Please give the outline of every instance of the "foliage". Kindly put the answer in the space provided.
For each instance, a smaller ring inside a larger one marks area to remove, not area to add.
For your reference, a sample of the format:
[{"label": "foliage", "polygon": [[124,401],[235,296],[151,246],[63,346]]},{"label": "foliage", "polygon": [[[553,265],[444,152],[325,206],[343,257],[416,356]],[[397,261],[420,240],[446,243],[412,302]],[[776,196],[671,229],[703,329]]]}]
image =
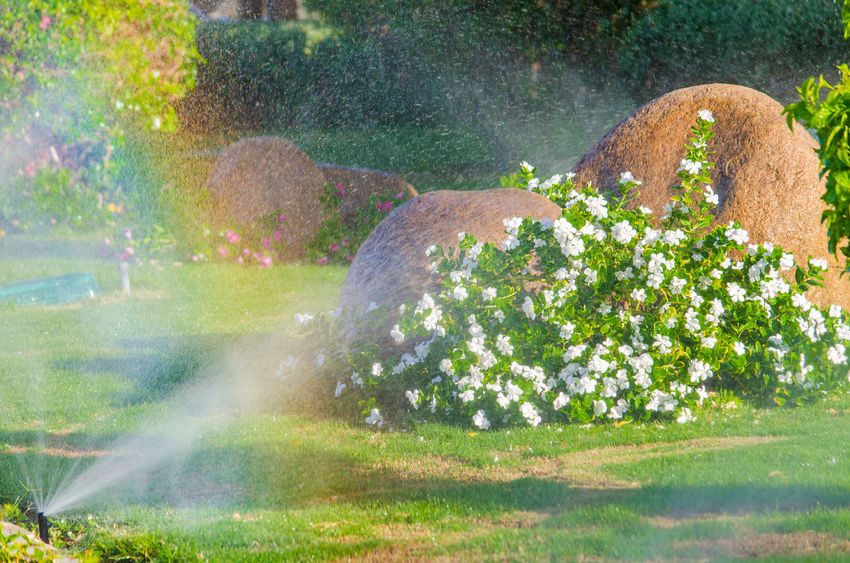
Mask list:
[{"label": "foliage", "polygon": [[232,23],[204,22],[198,29],[197,46],[207,63],[199,68],[197,88],[183,106],[183,114],[191,126],[206,127],[225,125],[243,128],[278,128],[292,126],[334,126],[348,124],[422,123],[432,119],[439,109],[436,84],[428,85],[429,69],[412,56],[416,49],[410,44],[405,50],[387,49],[373,41],[366,41],[341,34],[335,29],[312,22],[263,23]]},{"label": "foliage", "polygon": [[306,7],[319,12],[326,19],[355,33],[377,36],[399,33],[419,37],[428,51],[436,49],[457,53],[481,49],[484,44],[496,45],[524,56],[537,57],[547,52],[567,52],[586,51],[599,48],[599,43],[618,36],[629,27],[634,20],[652,8],[654,0],[627,0],[623,1],[601,0],[502,0],[487,2],[451,1],[379,0],[355,4],[341,0],[307,0]]},{"label": "foliage", "polygon": [[190,258],[192,262],[217,261],[233,262],[239,264],[256,265],[262,268],[270,268],[275,262],[279,262],[287,255],[286,224],[286,216],[279,211],[265,216],[249,226],[233,226],[213,232],[207,225],[198,223],[195,228],[201,232],[191,237],[193,251]]},{"label": "foliage", "polygon": [[721,82],[745,85],[777,95],[786,95],[791,86],[801,80],[800,68],[830,68],[846,57],[847,47],[838,37],[838,8],[832,0],[755,0],[751,1],[703,0],[662,0],[657,7],[635,22],[625,34],[619,53],[619,68],[621,74],[649,91],[650,97],[676,88],[707,82]]},{"label": "foliage", "polygon": [[325,219],[313,240],[307,244],[307,257],[319,264],[347,264],[351,262],[360,246],[383,219],[394,209],[407,201],[405,193],[392,194],[388,192],[381,194],[371,194],[365,203],[343,217],[343,207],[346,203],[347,190],[345,185],[339,182],[326,184],[319,200],[323,207]]},{"label": "foliage", "polygon": [[0,5],[0,106],[4,114],[0,127],[5,134],[0,152],[0,169],[14,180],[1,187],[4,204],[0,221],[29,225],[101,226],[112,218],[108,205],[126,207],[132,198],[132,186],[119,184],[121,161],[114,158],[121,149],[124,129],[130,127],[169,131],[177,126],[173,104],[193,86],[197,53],[194,48],[194,21],[184,0],[162,2],[146,0],[120,0],[116,2],[84,2],[80,0],[34,0]]},{"label": "foliage", "polygon": [[[845,257],[850,257],[850,175],[850,69],[845,63],[838,67],[841,79],[834,85],[829,84],[822,75],[816,80],[810,76],[798,89],[800,100],[785,107],[783,112],[787,117],[788,127],[792,129],[794,120],[800,121],[804,126],[815,129],[819,142],[818,154],[821,164],[821,176],[826,176],[826,191],[822,198],[829,208],[822,213],[822,221],[828,225],[828,250],[835,255],[840,250]],[[845,39],[850,37],[850,2],[845,0],[841,14]],[[850,262],[846,262],[845,270],[850,269]]]},{"label": "foliage", "polygon": [[400,318],[388,336],[409,350],[393,361],[354,352],[361,343],[345,346],[337,356],[343,363],[327,362],[329,375],[338,379],[337,394],[365,407],[366,422],[382,426],[385,412],[405,412],[415,419],[470,420],[480,428],[524,422],[536,427],[541,421],[644,420],[668,416],[687,423],[712,389],[729,391],[746,398],[797,404],[847,384],[847,347],[850,336],[847,314],[834,304],[825,312],[808,301],[803,292],[819,282],[827,261],[810,258],[808,266],[796,266],[793,256],[769,243],[745,246],[749,236],[737,223],[711,228],[710,210],[719,202],[710,185],[708,151],[713,116],[703,109],[692,132],[693,136],[677,175],[683,181],[661,219],[662,229],[654,229],[650,209],[626,210],[625,206],[638,184],[627,172],[620,177],[625,197],[611,202],[590,187],[577,191],[569,177],[557,176],[541,182],[525,163],[519,174],[527,189],[541,193],[564,208],[555,222],[516,217],[505,219],[507,238],[499,250],[493,243],[479,244],[471,234],[459,233],[460,253],[432,247],[436,268],[443,276],[443,292],[400,307]]}]

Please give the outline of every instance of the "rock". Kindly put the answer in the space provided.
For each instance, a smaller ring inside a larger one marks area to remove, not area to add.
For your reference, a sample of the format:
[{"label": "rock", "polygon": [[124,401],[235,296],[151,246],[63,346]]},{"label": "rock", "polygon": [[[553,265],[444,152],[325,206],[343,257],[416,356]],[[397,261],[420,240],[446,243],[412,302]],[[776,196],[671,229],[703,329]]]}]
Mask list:
[{"label": "rock", "polygon": [[340,306],[356,312],[366,307],[372,302],[394,308],[406,301],[416,301],[426,292],[438,292],[441,286],[440,279],[429,271],[430,260],[425,251],[432,244],[458,248],[458,232],[463,231],[475,235],[478,241],[500,243],[507,237],[504,231],[503,219],[514,216],[555,219],[562,212],[558,205],[535,193],[513,189],[493,189],[480,191],[436,191],[422,194],[395,210],[381,222],[361,246],[351,265],[344,282],[339,302]]},{"label": "rock", "polygon": [[[649,102],[613,128],[581,158],[574,168],[577,186],[591,182],[601,190],[615,188],[620,172],[629,171],[641,182],[640,194],[631,204],[649,206],[659,218],[679,179],[674,175],[686,153],[684,147],[699,110],[708,108],[715,116],[714,137],[710,142],[714,188],[720,197],[715,212],[715,225],[737,220],[750,233],[750,243],[773,242],[794,253],[799,265],[810,255],[816,258],[827,258],[827,228],[819,221],[826,204],[820,199],[825,191],[825,183],[818,178],[819,162],[815,152],[817,144],[800,124],[789,130],[780,104],[763,93],[745,87],[723,84],[709,84],[676,90]],[[823,306],[835,302],[850,310],[850,285],[838,275],[843,266],[830,256],[824,287],[811,289],[810,298]]]},{"label": "rock", "polygon": [[345,203],[341,209],[341,215],[344,221],[354,216],[357,209],[365,205],[369,197],[374,194],[380,195],[386,193],[394,195],[403,194],[407,200],[418,196],[416,189],[399,176],[382,171],[360,168],[344,167],[331,164],[318,164],[318,167],[322,172],[328,182],[338,182],[344,184],[346,193]]},{"label": "rock", "polygon": [[242,224],[247,225],[270,213],[280,210],[287,216],[287,228],[285,234],[291,259],[303,256],[305,243],[313,238],[324,220],[323,211],[318,199],[326,182],[324,175],[310,158],[294,144],[284,139],[272,137],[260,137],[243,139],[225,148],[214,163],[207,182],[207,188],[211,196],[216,215],[223,220],[232,219]]}]

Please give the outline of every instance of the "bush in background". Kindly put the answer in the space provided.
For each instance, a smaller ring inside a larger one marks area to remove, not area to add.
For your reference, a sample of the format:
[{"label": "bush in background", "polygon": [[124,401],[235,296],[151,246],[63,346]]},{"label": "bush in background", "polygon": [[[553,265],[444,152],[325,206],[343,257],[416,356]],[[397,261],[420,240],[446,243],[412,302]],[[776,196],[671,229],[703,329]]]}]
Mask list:
[{"label": "bush in background", "polygon": [[126,209],[133,187],[118,183],[120,163],[114,152],[120,151],[126,128],[174,131],[177,119],[172,105],[193,86],[198,55],[194,47],[194,20],[185,1],[163,3],[138,0],[120,0],[109,2],[85,2],[81,0],[34,0],[24,3],[4,3],[0,8],[0,107],[3,111],[0,127],[4,134],[0,151],[0,167],[7,181],[0,188],[3,204],[0,210],[0,221],[16,226],[66,224],[77,227],[91,227],[106,224],[112,215]]},{"label": "bush in background", "polygon": [[656,8],[634,23],[625,35],[619,53],[619,68],[622,75],[644,89],[646,99],[674,89],[700,83],[721,82],[746,85],[786,100],[793,94],[794,88],[809,73],[803,69],[832,69],[847,56],[848,47],[841,37],[840,5],[831,0],[759,0],[731,2],[727,0],[661,0]]}]

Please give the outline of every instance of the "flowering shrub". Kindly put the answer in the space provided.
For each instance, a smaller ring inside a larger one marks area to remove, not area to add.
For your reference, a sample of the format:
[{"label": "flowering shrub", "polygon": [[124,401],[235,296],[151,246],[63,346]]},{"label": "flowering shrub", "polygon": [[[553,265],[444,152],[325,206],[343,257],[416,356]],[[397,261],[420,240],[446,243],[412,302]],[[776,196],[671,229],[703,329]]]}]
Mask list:
[{"label": "flowering shrub", "polygon": [[248,227],[233,227],[220,230],[214,233],[205,225],[200,226],[203,232],[197,237],[200,241],[193,249],[190,258],[193,262],[214,261],[232,262],[248,265],[256,265],[262,268],[271,268],[275,262],[280,262],[286,250],[285,229],[286,216],[277,212],[267,215]]},{"label": "flowering shrub", "polygon": [[0,140],[0,170],[7,172],[8,180],[0,188],[0,224],[28,226],[63,224],[73,227],[101,227],[114,221],[115,209],[127,207],[138,187],[121,179],[125,130],[175,130],[176,116],[173,106],[195,83],[195,65],[199,58],[194,46],[195,20],[186,1],[154,2],[139,0],[117,0],[109,2],[86,2],[79,0],[30,0],[29,2],[0,2],[0,127],[4,136]]},{"label": "flowering shrub", "polygon": [[318,197],[324,208],[325,219],[314,239],[307,244],[307,257],[319,264],[346,264],[350,263],[360,246],[383,218],[394,209],[407,201],[406,194],[402,192],[397,194],[386,193],[369,195],[366,204],[356,209],[349,217],[344,218],[341,211],[348,195],[345,184],[338,182],[325,185],[324,194]]},{"label": "flowering shrub", "polygon": [[324,374],[336,381],[335,395],[362,408],[366,423],[382,426],[388,418],[405,414],[415,419],[433,418],[466,421],[481,429],[510,424],[538,425],[542,422],[672,419],[682,423],[693,420],[712,390],[755,400],[796,404],[847,384],[848,315],[835,304],[824,310],[810,303],[803,292],[820,282],[826,261],[810,258],[800,267],[792,255],[771,244],[748,244],[748,233],[737,223],[712,228],[710,211],[719,201],[710,184],[709,142],[714,118],[704,109],[692,129],[693,136],[677,174],[682,183],[664,211],[657,229],[651,209],[625,209],[639,184],[629,172],[621,175],[622,198],[611,199],[589,187],[577,189],[568,174],[541,181],[525,162],[518,175],[520,183],[560,204],[564,210],[556,221],[516,217],[505,219],[506,240],[500,245],[478,243],[472,234],[459,233],[459,252],[430,247],[434,268],[443,275],[443,291],[399,308],[398,321],[387,335],[408,350],[397,358],[376,354],[374,342],[350,343],[336,356],[321,352]]}]

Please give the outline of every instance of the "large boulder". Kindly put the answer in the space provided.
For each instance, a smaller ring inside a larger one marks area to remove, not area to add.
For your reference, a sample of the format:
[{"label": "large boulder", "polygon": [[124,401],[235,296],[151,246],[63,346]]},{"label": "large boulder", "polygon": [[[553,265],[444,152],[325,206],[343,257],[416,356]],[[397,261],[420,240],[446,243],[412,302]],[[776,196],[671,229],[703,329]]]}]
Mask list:
[{"label": "large boulder", "polygon": [[[816,258],[827,258],[827,228],[819,221],[826,204],[820,199],[826,188],[819,176],[819,162],[815,152],[817,144],[801,125],[789,131],[780,104],[763,93],[745,87],[723,84],[709,84],[676,90],[646,104],[612,129],[582,157],[573,169],[579,186],[589,182],[601,189],[614,189],[621,172],[630,171],[641,182],[640,194],[631,204],[648,206],[660,217],[679,180],[675,174],[685,154],[684,145],[690,137],[689,129],[701,109],[711,110],[716,122],[710,148],[714,151],[712,177],[720,202],[714,211],[716,225],[738,220],[750,235],[750,242],[773,242],[794,253],[799,265],[810,255]],[[822,305],[837,303],[850,309],[850,285],[837,274],[844,266],[830,256],[824,288],[811,290],[810,298]]]},{"label": "large boulder", "polygon": [[225,148],[218,157],[210,172],[207,185],[216,215],[223,220],[231,219],[246,225],[251,223],[270,213],[281,209],[287,218],[287,229],[285,229],[290,258],[303,256],[305,243],[313,238],[324,220],[322,207],[317,201],[326,182],[325,176],[308,156],[294,144],[284,139],[272,137],[244,138]]},{"label": "large boulder", "polygon": [[364,206],[372,194],[381,195],[386,193],[394,195],[403,194],[405,199],[411,199],[417,196],[418,192],[413,186],[397,175],[377,170],[339,166],[332,164],[317,164],[328,182],[343,184],[346,194],[344,198],[345,203],[339,211],[344,221],[352,218],[358,209]]},{"label": "large boulder", "polygon": [[507,237],[504,231],[503,219],[515,216],[554,220],[561,214],[561,207],[538,194],[522,190],[510,189],[492,189],[480,191],[435,191],[420,195],[394,211],[380,223],[361,246],[351,265],[344,282],[339,302],[341,307],[357,312],[363,310],[373,301],[379,306],[395,307],[404,302],[417,300],[426,292],[438,292],[441,286],[440,279],[429,271],[430,260],[426,253],[427,248],[434,244],[457,248],[459,231],[474,234],[478,241],[500,243]]}]

